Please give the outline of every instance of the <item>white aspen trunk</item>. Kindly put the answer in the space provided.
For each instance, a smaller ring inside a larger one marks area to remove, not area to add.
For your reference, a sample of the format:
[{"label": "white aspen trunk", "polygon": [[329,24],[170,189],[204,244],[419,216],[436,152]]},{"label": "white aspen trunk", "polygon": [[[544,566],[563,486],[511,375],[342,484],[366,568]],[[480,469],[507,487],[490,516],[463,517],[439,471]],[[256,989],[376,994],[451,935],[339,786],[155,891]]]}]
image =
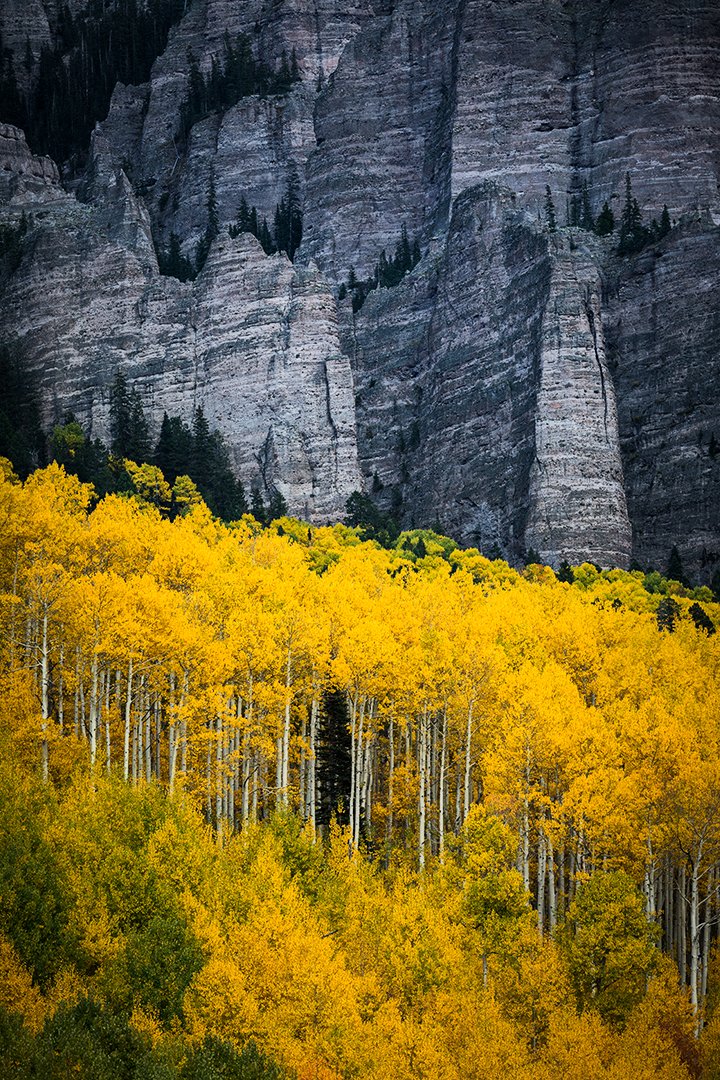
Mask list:
[{"label": "white aspen trunk", "polygon": [[212,740],[211,721],[206,721],[207,744],[206,757],[206,816],[208,824],[212,824]]},{"label": "white aspen trunk", "polygon": [[350,703],[351,764],[350,793],[349,819],[353,844],[355,843],[355,799],[356,751],[356,739],[358,695],[357,690],[353,696],[348,695]]},{"label": "white aspen trunk", "polygon": [[691,864],[690,919],[690,984],[691,1002],[694,1013],[697,1017],[699,1005],[699,969],[700,947],[700,891],[699,887],[700,875],[700,866],[702,855],[702,841],[696,855]]},{"label": "white aspen trunk", "polygon": [[107,669],[104,674],[105,684],[105,722],[104,726],[105,730],[106,774],[110,776],[111,768],[111,737],[110,718],[111,696],[111,683],[110,670]]},{"label": "white aspen trunk", "polygon": [[183,690],[181,695],[180,706],[183,717],[181,721],[181,761],[180,768],[184,777],[187,772],[187,722],[184,716],[184,708],[189,692],[189,674],[186,669],[183,674]]},{"label": "white aspen trunk", "polygon": [[463,822],[468,815],[471,803],[472,736],[473,730],[474,699],[469,703],[466,732],[464,786]]},{"label": "white aspen trunk", "polygon": [[162,778],[161,755],[161,714],[160,695],[156,694],[153,706],[155,751],[154,770],[155,777],[159,782]]},{"label": "white aspen trunk", "polygon": [[[76,681],[74,696],[73,731],[75,738],[79,738],[80,732],[80,692],[78,680]],[[79,679],[79,674],[76,667],[76,679]]]},{"label": "white aspen trunk", "polygon": [[177,717],[176,710],[176,681],[175,672],[171,671],[169,675],[169,698],[168,721],[168,786],[170,794],[174,792],[178,741],[178,736],[176,722]]},{"label": "white aspen trunk", "polygon": [[389,747],[389,768],[388,791],[388,815],[387,838],[390,844],[392,839],[394,820],[394,778],[395,758],[394,735],[394,717],[391,715],[389,723],[389,731],[388,735]]},{"label": "white aspen trunk", "polygon": [[287,655],[286,674],[286,695],[282,743],[282,776],[281,781],[283,806],[287,808],[289,804],[289,753],[291,712],[290,689],[292,682],[292,652],[289,646]]},{"label": "white aspen trunk", "polygon": [[674,905],[673,870],[669,855],[666,857],[665,876],[665,894],[664,915],[666,940],[665,949],[671,956],[675,949],[675,928]]},{"label": "white aspen trunk", "polygon": [[418,841],[418,860],[420,870],[424,870],[426,858],[426,770],[427,748],[427,707],[426,705],[420,720],[419,745],[419,791],[418,802],[419,818]]},{"label": "white aspen trunk", "polygon": [[557,917],[557,909],[555,871],[554,848],[551,834],[547,835],[547,863],[548,885],[548,907],[549,929],[551,935],[553,935],[556,927]]},{"label": "white aspen trunk", "polygon": [[365,696],[361,694],[358,713],[356,745],[356,755],[354,775],[355,783],[354,808],[353,841],[355,848],[359,847],[361,818],[361,794],[364,724],[364,719],[366,703]]},{"label": "white aspen trunk", "polygon": [[93,651],[91,666],[91,690],[89,714],[90,742],[90,753],[91,767],[94,768],[97,754],[98,700],[98,665],[97,654]]},{"label": "white aspen trunk", "polygon": [[438,804],[438,853],[440,862],[444,862],[445,824],[446,750],[447,724],[447,706],[444,707],[442,720],[439,777]]},{"label": "white aspen trunk", "polygon": [[678,957],[678,966],[680,973],[681,984],[687,984],[687,923],[686,876],[684,866],[679,871],[679,888],[676,907],[677,913],[677,935]]},{"label": "white aspen trunk", "polygon": [[459,761],[456,761],[455,805],[455,816],[454,831],[456,836],[462,823],[462,779]]},{"label": "white aspen trunk", "polygon": [[138,774],[138,726],[137,717],[135,717],[132,728],[132,778],[133,786],[137,786]]},{"label": "white aspen trunk", "polygon": [[649,835],[646,840],[646,844],[647,856],[645,866],[643,886],[643,890],[645,901],[645,909],[647,920],[654,920],[656,915],[655,898],[655,860],[652,845],[652,841]]},{"label": "white aspen trunk", "polygon": [[144,721],[145,730],[144,735],[145,780],[149,784],[152,779],[152,743],[151,710],[149,694],[145,696],[144,704],[145,708]]},{"label": "white aspen trunk", "polygon": [[316,693],[313,697],[311,706],[310,723],[310,752],[308,786],[310,823],[314,834],[316,830],[317,808],[316,802],[317,794],[316,766],[317,740],[317,730],[319,710],[319,699]]},{"label": "white aspen trunk", "polygon": [[43,608],[41,650],[41,728],[42,732],[41,755],[42,781],[47,782],[49,775],[49,756],[48,725],[50,712],[49,705],[49,682],[50,676],[48,630],[48,616],[47,603]]},{"label": "white aspen trunk", "polygon": [[704,1005],[707,994],[709,957],[710,957],[711,931],[713,917],[711,901],[715,888],[715,867],[712,867],[709,873],[707,891],[704,907],[704,915],[703,938],[700,1001]]},{"label": "white aspen trunk", "polygon": [[282,734],[276,736],[276,781],[275,785],[276,789],[275,802],[276,809],[280,807],[282,799]]},{"label": "white aspen trunk", "polygon": [[547,859],[547,852],[544,831],[541,826],[538,835],[537,881],[537,907],[538,929],[541,936],[543,935],[545,919],[545,883]]},{"label": "white aspen trunk", "polygon": [[527,795],[523,800],[523,807],[521,829],[521,839],[519,852],[520,856],[520,867],[523,879],[523,884],[526,891],[530,890],[530,845],[529,822],[529,805]]},{"label": "white aspen trunk", "polygon": [[64,663],[64,648],[61,644],[59,655],[58,676],[58,723],[60,731],[64,732],[64,681],[63,677]]},{"label": "white aspen trunk", "polygon": [[250,755],[250,733],[246,729],[243,735],[242,785],[241,808],[241,817],[243,826],[247,825],[249,815]]},{"label": "white aspen trunk", "polygon": [[308,732],[308,724],[307,717],[303,717],[301,732],[301,748],[299,766],[299,783],[300,813],[303,820],[307,820],[308,814],[308,810],[306,786],[306,774],[307,756],[306,747]]},{"label": "white aspen trunk", "polygon": [[560,912],[563,917],[566,911],[565,893],[566,889],[565,876],[565,847],[563,842],[560,847],[558,853],[558,891],[557,896]]},{"label": "white aspen trunk", "polygon": [[218,845],[222,846],[223,800],[223,752],[222,741],[223,731],[222,718],[218,715],[215,721],[215,760],[216,774],[215,797],[215,822]]},{"label": "white aspen trunk", "polygon": [[124,716],[124,730],[123,763],[124,778],[127,783],[129,776],[130,731],[132,714],[133,690],[133,662],[131,657],[128,663],[128,672]]}]

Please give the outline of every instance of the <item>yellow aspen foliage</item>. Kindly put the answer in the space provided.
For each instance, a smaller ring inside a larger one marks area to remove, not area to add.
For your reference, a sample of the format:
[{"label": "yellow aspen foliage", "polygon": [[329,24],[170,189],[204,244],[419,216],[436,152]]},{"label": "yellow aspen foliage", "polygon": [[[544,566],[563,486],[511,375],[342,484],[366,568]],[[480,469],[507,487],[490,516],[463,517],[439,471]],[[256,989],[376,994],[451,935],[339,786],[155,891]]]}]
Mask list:
[{"label": "yellow aspen foliage", "polygon": [[23,965],[10,941],[0,934],[0,1007],[10,1012],[15,1012],[21,1015],[24,1022],[32,1032],[38,1032],[42,1027],[46,1013],[46,1004],[38,989],[33,985],[31,975]]}]

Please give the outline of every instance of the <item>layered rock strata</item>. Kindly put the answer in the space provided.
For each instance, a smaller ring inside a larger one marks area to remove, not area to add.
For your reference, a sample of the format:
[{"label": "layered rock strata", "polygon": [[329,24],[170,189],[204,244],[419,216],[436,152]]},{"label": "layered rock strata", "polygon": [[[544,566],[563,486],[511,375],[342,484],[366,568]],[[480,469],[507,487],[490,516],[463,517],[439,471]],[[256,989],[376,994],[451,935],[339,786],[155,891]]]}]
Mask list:
[{"label": "layered rock strata", "polygon": [[[193,0],[144,86],[116,88],[75,198],[62,189],[55,166],[32,156],[17,129],[0,128],[0,200],[7,221],[33,211],[22,264],[4,289],[2,339],[19,342],[44,391],[48,419],[71,407],[99,433],[107,424],[107,386],[116,367],[125,365],[154,411],[188,414],[200,402],[229,437],[240,475],[279,485],[299,513],[340,515],[346,495],[360,484],[406,525],[439,525],[460,539],[520,560],[531,546],[545,558],[663,565],[676,544],[689,570],[707,578],[720,564],[720,262],[720,8],[706,0],[580,3],[491,0],[287,0]],[[185,140],[178,136],[192,57],[207,76],[222,54],[226,35],[249,34],[257,58],[272,67],[295,50],[301,79],[287,93],[248,97],[195,123]],[[304,240],[293,267],[281,256],[266,258],[252,239],[229,241],[226,228],[243,197],[270,223],[294,169],[303,198]],[[592,215],[607,201],[620,218],[627,171],[647,222],[668,206],[672,232],[630,258],[617,256],[617,234],[602,240],[569,224],[585,190]],[[351,269],[363,279],[393,250],[403,227],[421,246],[423,259],[396,288],[372,291],[359,311],[339,289]],[[158,276],[156,252],[175,231],[190,257],[206,229],[210,186],[215,188],[221,234],[194,285]],[[53,35],[54,4],[0,0],[2,28],[41,44]],[[546,188],[554,204],[558,231],[549,229]]]}]

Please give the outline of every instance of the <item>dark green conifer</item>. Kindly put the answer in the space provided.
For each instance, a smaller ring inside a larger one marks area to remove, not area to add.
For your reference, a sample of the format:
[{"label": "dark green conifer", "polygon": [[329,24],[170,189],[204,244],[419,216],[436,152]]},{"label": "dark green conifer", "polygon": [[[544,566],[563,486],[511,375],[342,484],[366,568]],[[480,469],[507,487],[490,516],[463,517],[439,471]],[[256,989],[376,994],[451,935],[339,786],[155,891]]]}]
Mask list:
[{"label": "dark green conifer", "polygon": [[555,232],[557,228],[557,222],[555,208],[550,187],[546,184],[544,203],[545,221],[547,229],[551,232]]},{"label": "dark green conifer", "polygon": [[681,583],[685,582],[681,557],[678,550],[677,546],[673,546],[669,557],[667,569],[665,575],[666,578]]},{"label": "dark green conifer", "polygon": [[607,201],[605,201],[595,223],[595,231],[598,236],[606,236],[613,233],[615,226],[615,221],[613,213]]}]

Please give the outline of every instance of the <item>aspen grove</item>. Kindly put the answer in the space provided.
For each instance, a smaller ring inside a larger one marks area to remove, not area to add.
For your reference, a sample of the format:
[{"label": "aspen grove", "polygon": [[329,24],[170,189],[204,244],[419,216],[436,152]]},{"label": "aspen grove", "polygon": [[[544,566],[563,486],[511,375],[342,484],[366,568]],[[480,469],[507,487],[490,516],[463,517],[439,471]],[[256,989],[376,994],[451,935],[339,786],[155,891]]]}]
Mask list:
[{"label": "aspen grove", "polygon": [[[653,593],[642,573],[577,566],[569,583],[539,564],[519,571],[429,532],[385,550],[345,525],[316,527],[285,517],[264,529],[249,515],[229,526],[214,518],[187,481],[185,502],[172,521],[159,471],[131,466],[137,493],[95,499],[92,489],[53,464],[20,483],[4,461],[0,491],[0,755],[0,1000],[8,1075],[74,1075],[185,1077],[443,1077],[720,1077],[720,965],[716,948],[720,881],[720,639],[720,609],[710,592],[668,583]],[[97,1017],[112,1016],[134,1048],[126,1071],[96,1071],[112,1039]],[[83,1031],[94,1066],[86,1066],[67,1025]]]}]

